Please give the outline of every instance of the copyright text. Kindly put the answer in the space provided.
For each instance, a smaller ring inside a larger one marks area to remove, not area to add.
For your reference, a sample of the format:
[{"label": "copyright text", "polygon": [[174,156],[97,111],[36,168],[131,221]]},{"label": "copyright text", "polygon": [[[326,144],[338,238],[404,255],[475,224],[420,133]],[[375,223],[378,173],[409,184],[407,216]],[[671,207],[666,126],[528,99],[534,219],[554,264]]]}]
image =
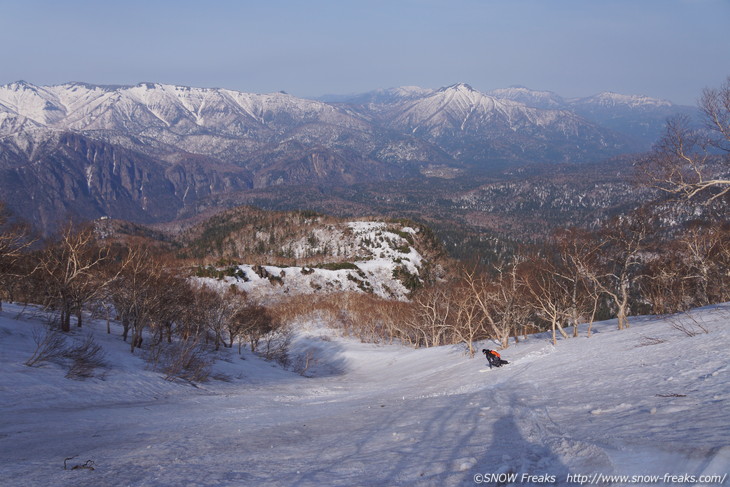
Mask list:
[{"label": "copyright text", "polygon": [[555,484],[560,483],[580,485],[609,485],[618,483],[631,484],[707,484],[724,485],[729,474],[719,475],[695,475],[687,474],[679,475],[675,474],[651,475],[621,475],[597,473],[587,474],[567,474],[567,477],[549,473],[539,474],[507,472],[509,473],[476,473],[473,478],[475,484],[482,484],[486,485],[493,484],[519,483],[532,484]]}]

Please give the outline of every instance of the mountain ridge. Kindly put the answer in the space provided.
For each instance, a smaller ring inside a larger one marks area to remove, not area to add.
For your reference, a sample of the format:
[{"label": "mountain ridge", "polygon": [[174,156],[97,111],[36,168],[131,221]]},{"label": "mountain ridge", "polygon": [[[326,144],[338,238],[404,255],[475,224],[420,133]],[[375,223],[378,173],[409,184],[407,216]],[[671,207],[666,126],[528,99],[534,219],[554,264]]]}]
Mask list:
[{"label": "mountain ridge", "polygon": [[[259,188],[298,185],[345,185],[420,176],[437,177],[459,171],[540,163],[589,162],[641,149],[634,139],[564,109],[543,109],[478,91],[464,82],[434,90],[410,86],[377,91],[362,103],[330,103],[300,98],[284,93],[255,94],[217,88],[199,88],[159,83],[98,86],[79,81],[43,87],[20,80],[0,87],[0,198],[45,230],[71,215],[86,219],[105,215],[127,219],[126,211],[145,222],[187,214],[209,195]],[[88,148],[105,146],[105,150],[70,150],[63,140]],[[155,179],[158,194],[147,196],[142,188],[148,188]],[[97,159],[101,153],[119,155],[126,163],[113,159]],[[612,107],[603,107],[601,117]],[[158,209],[152,201],[167,206]]]}]

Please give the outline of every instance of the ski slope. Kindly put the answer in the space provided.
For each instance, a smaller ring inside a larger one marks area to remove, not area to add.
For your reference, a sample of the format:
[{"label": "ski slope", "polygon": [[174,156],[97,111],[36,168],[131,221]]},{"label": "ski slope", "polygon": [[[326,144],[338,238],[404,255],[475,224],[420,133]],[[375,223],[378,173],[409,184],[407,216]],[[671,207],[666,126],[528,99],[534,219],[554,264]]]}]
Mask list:
[{"label": "ski slope", "polygon": [[[547,336],[534,336],[501,352],[511,365],[486,371],[483,357],[469,359],[458,346],[416,350],[395,345],[363,344],[311,323],[301,323],[292,352],[312,358],[306,378],[246,353],[243,361],[233,349],[221,352],[215,371],[228,377],[195,386],[165,381],[128,350],[115,327],[107,336],[104,323],[91,323],[96,340],[105,348],[108,365],[101,376],[81,381],[64,378],[65,370],[55,363],[33,368],[23,365],[35,348],[31,333],[43,320],[14,305],[5,305],[0,320],[0,486],[372,486],[575,485],[720,485],[700,482],[700,476],[726,476],[730,470],[730,386],[728,363],[730,304],[693,311],[692,316],[634,318],[629,330],[616,331],[614,321],[596,324],[592,338],[570,338],[553,347]],[[672,323],[698,331],[700,325],[709,331],[689,338]],[[88,462],[95,470],[70,467]]]}]

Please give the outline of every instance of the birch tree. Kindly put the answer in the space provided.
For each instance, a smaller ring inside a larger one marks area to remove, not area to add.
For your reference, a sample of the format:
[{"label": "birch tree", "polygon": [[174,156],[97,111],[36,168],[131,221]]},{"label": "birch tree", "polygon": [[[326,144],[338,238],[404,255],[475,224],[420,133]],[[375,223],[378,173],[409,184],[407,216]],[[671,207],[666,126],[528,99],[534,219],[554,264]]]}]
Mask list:
[{"label": "birch tree", "polygon": [[535,257],[531,261],[529,276],[526,280],[531,303],[537,315],[550,324],[553,346],[557,343],[557,331],[564,338],[568,338],[568,334],[564,331],[563,324],[571,314],[571,296],[570,281],[564,278],[551,262],[545,258]]},{"label": "birch tree", "polygon": [[637,286],[643,264],[642,259],[650,233],[650,220],[647,215],[639,212],[612,220],[597,237],[596,246],[594,252],[598,252],[596,260],[592,262],[587,260],[578,263],[582,272],[596,287],[599,291],[607,296],[614,305],[617,318],[617,327],[621,330],[629,327],[628,317],[631,313],[632,287]]},{"label": "birch tree", "polygon": [[699,104],[704,126],[700,128],[693,127],[691,120],[685,116],[674,117],[667,122],[665,132],[651,155],[642,165],[652,185],[671,195],[677,196],[687,200],[706,197],[709,202],[724,197],[730,190],[730,114],[730,76],[718,89],[707,88],[703,91]]},{"label": "birch tree", "polygon": [[509,344],[509,337],[518,325],[526,321],[529,311],[519,299],[524,295],[522,288],[523,284],[519,272],[521,258],[516,257],[511,263],[495,266],[492,273],[488,273],[475,267],[463,270],[463,282],[476,306],[482,314],[484,331],[490,336],[498,340],[503,348],[507,348]]},{"label": "birch tree", "polygon": [[70,224],[63,231],[56,242],[52,242],[40,255],[37,270],[40,274],[41,283],[44,287],[53,306],[57,307],[60,312],[60,329],[66,332],[70,331],[70,318],[73,312],[77,313],[78,325],[81,326],[81,314],[84,303],[109,282],[99,280],[100,270],[109,258],[109,248],[97,244],[92,228],[88,227],[77,231]]}]

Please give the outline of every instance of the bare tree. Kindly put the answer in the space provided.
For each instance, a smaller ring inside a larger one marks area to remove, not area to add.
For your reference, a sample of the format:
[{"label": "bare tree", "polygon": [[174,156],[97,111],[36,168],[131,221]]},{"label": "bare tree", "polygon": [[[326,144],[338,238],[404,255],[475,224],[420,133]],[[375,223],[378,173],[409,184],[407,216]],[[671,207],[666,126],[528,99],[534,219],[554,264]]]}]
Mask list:
[{"label": "bare tree", "polygon": [[2,303],[3,299],[13,300],[13,290],[18,280],[26,274],[19,264],[20,260],[33,242],[28,236],[28,230],[24,225],[11,223],[11,216],[4,203],[0,201],[0,311],[2,311]]},{"label": "bare tree", "polygon": [[123,338],[125,342],[132,331],[130,346],[131,353],[142,344],[144,330],[150,326],[160,326],[170,319],[168,306],[171,301],[179,298],[179,288],[173,284],[176,278],[168,271],[163,263],[153,257],[147,248],[133,247],[126,258],[124,266],[113,281],[110,295],[123,327]]},{"label": "bare tree", "polygon": [[453,293],[454,305],[456,309],[456,314],[454,332],[456,338],[467,346],[470,357],[474,357],[476,351],[473,343],[486,337],[485,320],[483,313],[475,296],[463,281],[455,286]]},{"label": "bare tree", "polygon": [[43,285],[51,300],[51,304],[60,310],[60,327],[62,331],[70,331],[70,318],[73,312],[77,313],[79,327],[82,322],[80,317],[83,304],[94,296],[107,283],[98,279],[101,267],[109,259],[109,248],[98,245],[92,228],[88,227],[77,230],[69,224],[63,231],[57,241],[53,242],[41,253],[37,267]]},{"label": "bare tree", "polygon": [[245,306],[244,295],[233,288],[229,288],[223,294],[203,284],[195,288],[195,306],[202,325],[213,336],[215,351],[219,350],[221,345],[226,346],[227,341],[232,346],[234,339],[231,333],[237,334],[242,332],[239,323],[234,323],[234,316]]},{"label": "bare tree", "polygon": [[194,292],[187,279],[170,272],[161,275],[161,281],[162,287],[160,290],[162,297],[155,309],[153,319],[157,326],[157,334],[156,343],[161,343],[166,338],[167,344],[172,343],[173,335],[175,331],[184,336],[185,318],[188,313],[193,311],[195,299]]},{"label": "bare tree", "polygon": [[702,129],[693,128],[689,119],[685,115],[668,120],[665,132],[652,154],[642,165],[654,186],[670,194],[690,199],[698,197],[702,194],[708,194],[709,202],[722,197],[730,192],[730,158],[716,155],[717,153],[730,153],[730,76],[719,89],[705,89],[698,105],[703,117],[704,125]]},{"label": "bare tree", "polygon": [[498,283],[499,303],[502,303],[501,316],[502,328],[507,332],[506,339],[502,339],[502,345],[505,349],[509,346],[508,339],[511,333],[518,342],[519,327],[527,322],[532,312],[526,298],[524,267],[527,258],[521,254],[517,254],[512,259],[510,263],[498,268]]},{"label": "bare tree", "polygon": [[524,296],[524,283],[519,273],[519,268],[523,260],[521,257],[515,257],[512,262],[496,266],[491,274],[486,271],[475,266],[470,269],[464,269],[462,273],[463,283],[474,301],[473,305],[480,310],[483,320],[483,325],[487,335],[498,340],[503,348],[507,348],[509,344],[509,338],[516,329],[518,324],[526,322],[529,310],[520,299]]},{"label": "bare tree", "polygon": [[412,299],[415,312],[411,317],[411,329],[415,331],[419,337],[416,344],[424,347],[438,346],[448,342],[450,338],[449,336],[452,330],[453,315],[452,302],[448,289],[443,286],[431,286],[417,292]]},{"label": "bare tree", "polygon": [[265,307],[254,304],[248,303],[238,309],[232,318],[229,327],[231,346],[235,337],[239,338],[239,354],[241,351],[241,346],[244,339],[248,341],[252,352],[256,352],[261,339],[277,327],[276,322]]},{"label": "bare tree", "polygon": [[563,338],[569,338],[562,325],[571,315],[571,282],[562,276],[560,271],[547,259],[536,256],[531,260],[529,276],[526,280],[531,302],[537,315],[551,325],[552,339],[553,344],[557,343],[556,330],[560,333]]},{"label": "bare tree", "polygon": [[637,212],[631,215],[614,219],[608,223],[602,232],[597,235],[597,245],[591,253],[599,251],[599,257],[593,264],[587,261],[577,262],[584,276],[594,283],[599,291],[609,297],[614,306],[618,322],[618,329],[629,328],[628,317],[631,311],[632,290],[638,283],[643,263],[642,259],[651,230],[650,218],[641,212]]},{"label": "bare tree", "polygon": [[697,276],[693,275],[687,264],[688,264],[684,250],[678,242],[674,241],[664,245],[662,252],[658,254],[647,263],[642,286],[642,297],[651,304],[653,314],[667,314],[686,310],[692,306],[696,284],[695,280]]},{"label": "bare tree", "polygon": [[642,287],[643,295],[652,304],[654,313],[670,313],[687,310],[692,307],[727,301],[730,297],[730,275],[727,271],[730,266],[729,254],[730,242],[728,230],[719,225],[707,225],[695,224],[690,226],[675,239],[662,245],[662,248],[654,251],[647,265]]},{"label": "bare tree", "polygon": [[723,250],[728,247],[728,233],[718,226],[703,227],[698,225],[690,228],[679,239],[680,246],[683,250],[689,271],[688,276],[694,277],[696,293],[693,305],[703,306],[715,302],[721,302],[726,300],[727,296],[723,291],[727,287],[728,263],[723,254]]},{"label": "bare tree", "polygon": [[596,315],[600,298],[600,293],[595,284],[582,270],[584,268],[595,269],[599,254],[599,246],[589,231],[574,228],[557,230],[554,239],[556,248],[555,263],[556,278],[563,279],[569,292],[570,302],[568,323],[573,326],[573,336],[578,337],[578,325],[584,322],[588,323],[587,335],[590,336],[592,325]]}]

